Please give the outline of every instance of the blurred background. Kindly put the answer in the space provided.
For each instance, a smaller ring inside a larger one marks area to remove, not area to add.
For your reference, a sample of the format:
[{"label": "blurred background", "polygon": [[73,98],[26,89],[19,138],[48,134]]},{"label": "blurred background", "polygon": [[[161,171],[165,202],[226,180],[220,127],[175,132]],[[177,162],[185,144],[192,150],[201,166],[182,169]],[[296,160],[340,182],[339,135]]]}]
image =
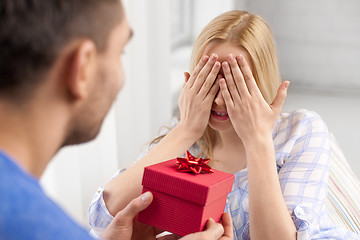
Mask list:
[{"label": "blurred background", "polygon": [[326,122],[330,132],[334,134],[355,173],[360,177],[360,1],[356,0],[188,0],[123,0],[129,21],[135,34],[123,57],[126,79],[126,84],[105,121],[101,132],[96,140],[83,145],[68,147],[60,151],[55,157],[42,178],[41,182],[48,194],[79,222],[89,229],[87,211],[93,195],[98,187],[104,185],[119,168],[127,167],[136,159],[142,148],[157,135],[160,127],[168,124],[177,106],[177,94],[184,81],[183,72],[188,70],[189,61],[194,40],[201,30],[211,19],[224,12],[235,9],[245,10],[261,15],[271,27],[276,41],[281,73],[283,80],[290,80],[291,84],[284,111],[290,111],[301,108],[316,111]]}]

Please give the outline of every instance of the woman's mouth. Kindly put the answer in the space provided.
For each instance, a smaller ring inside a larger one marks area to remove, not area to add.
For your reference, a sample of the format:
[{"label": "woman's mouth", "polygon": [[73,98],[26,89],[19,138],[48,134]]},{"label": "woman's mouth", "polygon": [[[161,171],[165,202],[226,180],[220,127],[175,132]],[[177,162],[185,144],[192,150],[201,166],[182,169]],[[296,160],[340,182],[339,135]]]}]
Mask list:
[{"label": "woman's mouth", "polygon": [[227,113],[228,112],[220,111],[211,110],[211,115],[215,120],[220,121],[224,121],[228,119],[229,117]]}]

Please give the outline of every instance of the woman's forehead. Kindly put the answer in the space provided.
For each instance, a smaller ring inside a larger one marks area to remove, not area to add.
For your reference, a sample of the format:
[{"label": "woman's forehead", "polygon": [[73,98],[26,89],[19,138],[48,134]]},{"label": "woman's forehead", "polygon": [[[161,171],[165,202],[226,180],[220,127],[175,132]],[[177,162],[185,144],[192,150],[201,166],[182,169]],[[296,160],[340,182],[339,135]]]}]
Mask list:
[{"label": "woman's forehead", "polygon": [[220,40],[216,40],[218,41],[213,41],[208,44],[205,48],[203,54],[206,55],[216,54],[219,56],[219,60],[220,62],[222,57],[224,57],[226,61],[226,57],[230,54],[232,54],[235,56],[240,54],[244,56],[249,55],[247,51],[244,47],[237,45],[228,41]]},{"label": "woman's forehead", "polygon": [[245,57],[246,61],[250,64],[251,67],[252,63],[252,60],[247,50],[243,47],[229,41],[223,40],[214,40],[210,42],[209,42],[205,48],[203,54],[203,55],[207,55],[209,56],[212,54],[217,54],[218,56],[218,60],[219,62],[223,62],[227,60],[227,56],[231,53],[234,57],[235,56],[241,55]]}]

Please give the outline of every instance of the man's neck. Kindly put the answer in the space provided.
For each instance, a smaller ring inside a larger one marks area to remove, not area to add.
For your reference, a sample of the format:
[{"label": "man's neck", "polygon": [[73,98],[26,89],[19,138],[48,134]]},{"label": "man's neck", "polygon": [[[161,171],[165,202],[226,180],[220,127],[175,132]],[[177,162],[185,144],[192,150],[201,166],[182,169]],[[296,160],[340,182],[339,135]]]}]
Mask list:
[{"label": "man's neck", "polygon": [[65,123],[61,121],[61,111],[56,112],[56,109],[52,109],[48,106],[36,104],[28,104],[23,107],[17,107],[11,104],[0,102],[0,149],[6,153],[26,171],[37,178],[40,178],[50,160],[60,147],[63,139],[63,134],[65,131]]}]

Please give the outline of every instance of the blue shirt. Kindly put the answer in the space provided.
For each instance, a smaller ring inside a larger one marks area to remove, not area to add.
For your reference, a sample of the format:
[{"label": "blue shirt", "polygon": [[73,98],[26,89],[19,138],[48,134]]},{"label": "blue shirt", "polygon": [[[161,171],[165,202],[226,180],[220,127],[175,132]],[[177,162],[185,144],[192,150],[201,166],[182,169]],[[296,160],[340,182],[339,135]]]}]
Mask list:
[{"label": "blue shirt", "polygon": [[0,239],[5,240],[13,240],[18,239],[25,240],[55,240],[60,239],[64,240],[75,239],[92,239],[86,230],[78,225],[68,216],[50,199],[46,196],[39,184],[38,180],[23,170],[10,158],[0,151]]}]

